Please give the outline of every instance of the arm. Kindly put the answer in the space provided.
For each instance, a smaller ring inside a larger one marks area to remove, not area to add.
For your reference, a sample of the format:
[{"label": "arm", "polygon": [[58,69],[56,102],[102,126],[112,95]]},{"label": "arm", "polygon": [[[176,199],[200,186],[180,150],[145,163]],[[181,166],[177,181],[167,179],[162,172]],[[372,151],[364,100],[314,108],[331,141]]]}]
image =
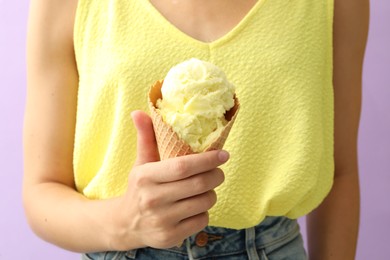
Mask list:
[{"label": "arm", "polygon": [[186,237],[204,228],[208,222],[207,210],[216,202],[214,188],[223,182],[223,172],[216,167],[228,160],[228,154],[218,151],[186,156],[158,162],[158,155],[151,120],[145,113],[137,112],[133,113],[133,120],[138,133],[138,156],[129,178],[129,188],[123,196],[107,200],[89,200],[75,190],[73,174],[73,148],[75,128],[78,75],[72,41],[74,17],[77,1],[47,0],[31,0],[27,49],[28,83],[24,130],[24,161],[23,202],[28,221],[35,233],[45,240],[66,249],[80,252],[122,250],[147,246],[162,247],[171,247],[178,244]]},{"label": "arm", "polygon": [[103,220],[110,217],[99,212],[99,208],[108,206],[108,202],[101,202],[91,203],[75,191],[72,164],[76,106],[78,83],[78,75],[75,62],[72,39],[74,14],[76,7],[77,1],[52,1],[37,0],[31,1],[27,45],[28,84],[24,128],[24,163],[25,171],[23,187],[23,200],[28,221],[33,230],[42,238],[65,248],[77,251],[90,250],[107,247],[108,242],[103,240],[107,236],[99,225]]},{"label": "arm", "polygon": [[335,171],[334,184],[330,193],[321,205],[307,217],[308,234],[309,258],[315,260],[327,259],[336,260],[353,260],[355,256],[359,223],[359,192],[357,150],[357,142],[361,103],[361,83],[363,60],[368,30],[369,0],[335,0],[334,35],[334,78],[335,116],[334,143]]}]

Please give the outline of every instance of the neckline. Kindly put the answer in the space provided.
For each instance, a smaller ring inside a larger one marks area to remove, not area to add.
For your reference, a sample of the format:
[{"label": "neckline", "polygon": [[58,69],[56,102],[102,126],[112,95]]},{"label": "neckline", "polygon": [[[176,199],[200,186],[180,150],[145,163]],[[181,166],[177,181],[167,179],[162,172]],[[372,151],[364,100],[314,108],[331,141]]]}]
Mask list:
[{"label": "neckline", "polygon": [[185,41],[189,42],[191,44],[197,45],[203,47],[211,48],[224,43],[231,39],[243,29],[244,29],[250,20],[254,17],[256,12],[258,12],[267,0],[258,0],[254,5],[236,25],[232,28],[225,34],[220,37],[219,38],[209,42],[199,40],[182,31],[178,27],[173,24],[164,16],[160,12],[149,0],[141,0],[146,8],[150,11],[151,16],[155,17],[159,24],[174,32],[178,36]]}]

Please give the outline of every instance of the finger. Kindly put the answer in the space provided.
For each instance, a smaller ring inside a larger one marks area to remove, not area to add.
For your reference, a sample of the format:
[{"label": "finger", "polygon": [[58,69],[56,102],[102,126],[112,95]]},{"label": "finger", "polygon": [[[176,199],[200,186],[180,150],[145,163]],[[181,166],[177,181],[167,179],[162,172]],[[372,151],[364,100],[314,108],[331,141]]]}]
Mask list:
[{"label": "finger", "polygon": [[194,175],[212,170],[216,168],[226,162],[229,158],[228,152],[221,150],[216,150],[197,154],[193,154],[174,158],[167,159],[160,162],[154,163],[152,167],[149,168],[152,175],[151,177],[155,182],[162,183],[172,182],[182,180]]},{"label": "finger", "polygon": [[161,187],[162,196],[167,203],[177,201],[198,195],[214,189],[223,183],[224,179],[224,174],[222,170],[218,168],[211,171],[195,175],[179,181],[166,183],[160,185]]},{"label": "finger", "polygon": [[171,218],[174,219],[183,220],[197,215],[206,212],[214,206],[217,201],[217,197],[214,190],[211,190],[204,193],[190,198],[184,199],[173,204],[170,209]]},{"label": "finger", "polygon": [[141,111],[133,111],[131,114],[133,121],[137,131],[137,157],[135,165],[139,165],[144,164],[150,162],[154,162],[159,160],[158,150],[152,123],[151,119],[145,112]]},{"label": "finger", "polygon": [[208,225],[209,221],[209,217],[208,212],[204,212],[197,215],[188,218],[183,220],[177,224],[176,228],[176,232],[182,236],[183,240],[188,237],[189,237],[194,234],[199,232],[205,228]]}]

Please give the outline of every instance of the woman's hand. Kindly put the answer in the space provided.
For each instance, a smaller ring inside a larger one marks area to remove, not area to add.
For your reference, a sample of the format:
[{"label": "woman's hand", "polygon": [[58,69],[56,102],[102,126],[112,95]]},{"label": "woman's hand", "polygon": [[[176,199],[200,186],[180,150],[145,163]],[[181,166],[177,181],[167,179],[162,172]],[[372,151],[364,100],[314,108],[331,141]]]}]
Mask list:
[{"label": "woman's hand", "polygon": [[137,153],[138,157],[134,166],[129,176],[128,189],[125,195],[118,199],[118,206],[121,213],[116,215],[114,221],[116,225],[112,247],[117,250],[127,250],[130,244],[134,244],[134,237],[140,243],[140,247],[150,246],[157,248],[168,248],[179,244],[187,237],[203,229],[208,223],[208,216],[207,212],[216,202],[217,198],[213,189],[220,185],[224,179],[223,171],[217,167],[227,161],[229,156],[226,151],[214,151],[190,155],[159,161],[158,153],[151,120],[145,113],[138,111],[133,113],[133,120],[137,129],[138,135]]}]

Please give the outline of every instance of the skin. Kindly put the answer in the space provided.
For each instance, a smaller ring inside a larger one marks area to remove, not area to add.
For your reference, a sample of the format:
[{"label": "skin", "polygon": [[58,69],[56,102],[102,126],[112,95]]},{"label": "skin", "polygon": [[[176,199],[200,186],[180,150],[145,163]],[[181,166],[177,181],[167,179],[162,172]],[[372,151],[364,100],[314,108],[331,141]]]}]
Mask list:
[{"label": "skin", "polygon": [[310,259],[320,260],[333,259],[331,260],[355,259],[359,222],[360,200],[358,171],[357,144],[361,105],[362,75],[363,61],[368,31],[369,17],[369,0],[335,0],[334,35],[334,78],[335,118],[334,141],[335,175],[333,188],[323,203],[307,217],[309,253]]},{"label": "skin", "polygon": [[[224,174],[218,167],[227,161],[229,156],[226,151],[216,151],[170,159],[159,163],[157,150],[150,118],[143,111],[135,111],[132,115],[137,132],[137,159],[129,176],[128,191],[122,196],[107,200],[89,200],[75,190],[72,164],[78,78],[72,40],[74,19],[77,0],[62,1],[58,0],[31,0],[27,50],[28,84],[24,134],[25,170],[23,193],[26,215],[32,229],[41,237],[49,242],[72,251],[83,252],[115,250],[125,250],[148,246],[159,248],[168,248],[181,243],[186,237],[203,229],[208,223],[207,211],[216,203],[215,188],[223,182]],[[335,184],[330,194],[321,206],[308,216],[309,238],[309,253],[311,259],[354,259],[358,228],[359,204],[356,146],[360,111],[361,71],[368,24],[368,0],[336,0],[334,56],[335,122]],[[151,0],[152,4],[169,20],[181,30],[196,39],[206,42],[214,41],[230,31],[246,14],[257,1],[221,0],[189,0],[183,1]]]}]

